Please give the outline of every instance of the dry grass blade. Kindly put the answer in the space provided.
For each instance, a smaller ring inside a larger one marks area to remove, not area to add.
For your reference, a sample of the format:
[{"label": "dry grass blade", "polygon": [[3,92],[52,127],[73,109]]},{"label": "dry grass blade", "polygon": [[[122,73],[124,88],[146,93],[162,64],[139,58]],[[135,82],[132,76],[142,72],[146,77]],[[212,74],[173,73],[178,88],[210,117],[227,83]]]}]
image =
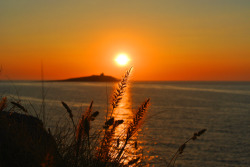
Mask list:
[{"label": "dry grass blade", "polygon": [[[89,135],[90,125],[90,121],[94,119],[93,118],[91,114],[92,111],[93,101],[91,101],[90,105],[84,115],[83,113],[82,116],[77,126],[76,135],[76,139],[78,140],[85,136],[86,133],[88,137]],[[98,114],[96,113],[92,113],[95,114],[97,116]]]},{"label": "dry grass blade", "polygon": [[147,99],[139,108],[133,119],[133,121],[134,122],[130,123],[129,129],[128,127],[128,132],[127,136],[129,136],[129,138],[133,136],[133,135],[138,129],[142,123],[142,121],[147,110],[149,103],[150,99]]},{"label": "dry grass blade", "polygon": [[196,133],[194,133],[194,135],[182,144],[175,153],[172,157],[167,166],[168,167],[172,166],[171,165],[171,163],[174,167],[175,162],[177,159],[179,155],[181,155],[186,147],[186,144],[191,140],[196,140],[197,138],[198,137],[205,133],[207,129],[203,129],[201,130]]},{"label": "dry grass blade", "polygon": [[26,113],[27,113],[27,110],[20,104],[15,102],[11,102],[12,104],[20,109]]},{"label": "dry grass blade", "polygon": [[70,118],[73,119],[73,116],[72,111],[66,103],[62,101],[63,102],[61,102],[64,107],[67,111],[69,115]]},{"label": "dry grass blade", "polygon": [[182,154],[186,146],[185,142],[184,144],[181,145],[178,150],[180,155],[181,154]]},{"label": "dry grass blade", "polygon": [[[111,129],[106,130],[105,133],[104,137],[104,141],[100,150],[99,157],[97,158],[101,158],[104,161],[106,161],[110,159],[109,155],[110,151],[110,150],[112,147],[112,142],[115,132],[116,129],[121,123],[120,119],[119,121],[115,121],[114,123],[114,120],[111,128]],[[117,145],[119,145],[119,139],[117,142]]]},{"label": "dry grass blade", "polygon": [[112,117],[107,121],[106,120],[105,125],[109,126],[113,125],[114,121],[114,117]]},{"label": "dry grass blade", "polygon": [[195,140],[198,138],[196,137],[198,137],[205,133],[207,129],[203,129],[201,130],[196,133],[195,132],[192,138],[190,139]]},{"label": "dry grass blade", "polygon": [[91,115],[90,119],[91,117],[91,121],[94,121],[95,119],[99,114],[99,113],[100,112],[96,111]]},{"label": "dry grass blade", "polygon": [[89,135],[90,127],[90,123],[88,119],[86,118],[85,117],[84,126],[84,132],[85,132],[88,137]]},{"label": "dry grass blade", "polygon": [[[92,111],[93,101],[91,101],[90,105],[85,113],[84,113],[79,121],[76,131],[75,138],[76,136],[76,154],[75,159],[74,166],[77,166],[78,162],[79,152],[81,148],[84,143],[83,141],[84,137],[87,137],[87,139],[89,147],[90,147],[89,135],[90,127],[90,121],[93,119],[91,113]],[[93,114],[96,116],[99,114],[95,113]]]},{"label": "dry grass blade", "polygon": [[140,157],[137,158],[132,160],[128,162],[128,166],[130,166],[136,163],[140,160]]},{"label": "dry grass blade", "polygon": [[134,144],[135,149],[138,149],[138,145],[136,140]]},{"label": "dry grass blade", "polygon": [[61,102],[64,107],[68,113],[73,125],[74,129],[74,134],[75,132],[76,127],[74,122],[73,117],[72,111],[66,103],[62,101],[63,102]]},{"label": "dry grass blade", "polygon": [[91,115],[93,104],[93,100],[92,100],[89,107],[88,108],[84,115],[85,115],[85,119],[86,117],[90,122],[91,116]]},{"label": "dry grass blade", "polygon": [[116,121],[118,125],[123,123],[125,121],[123,120],[118,120]]},{"label": "dry grass blade", "polygon": [[101,154],[101,158],[103,161],[107,161],[109,158],[109,152],[112,146],[111,145],[113,137],[114,137],[115,131],[116,126],[113,126],[112,129],[111,129],[107,131],[106,132],[106,133],[103,146],[101,150],[102,150]]},{"label": "dry grass blade", "polygon": [[118,148],[120,144],[120,139],[118,137],[117,142],[116,148],[117,147]]},{"label": "dry grass blade", "polygon": [[5,109],[7,105],[6,106],[7,100],[7,98],[5,97],[3,97],[0,103],[0,112],[4,110]]},{"label": "dry grass blade", "polygon": [[128,144],[128,142],[131,138],[137,131],[142,124],[143,123],[143,119],[147,110],[147,107],[148,109],[150,99],[147,99],[139,108],[137,112],[134,116],[133,120],[129,125],[128,130],[127,128],[126,138],[123,146],[119,152],[116,158],[115,157],[116,161],[119,161],[121,157],[121,156],[123,153],[127,144]]},{"label": "dry grass blade", "polygon": [[119,104],[122,99],[123,96],[125,92],[125,89],[127,86],[129,76],[132,70],[132,66],[125,74],[121,81],[120,82],[119,84],[118,82],[118,86],[115,90],[113,94],[112,103],[112,111],[110,116],[112,116],[114,109],[118,107]]},{"label": "dry grass blade", "polygon": [[197,136],[201,136],[202,134],[206,132],[207,129],[204,129],[200,130],[197,134]]},{"label": "dry grass blade", "polygon": [[76,135],[76,139],[79,140],[79,139],[83,134],[84,128],[83,130],[84,123],[84,119],[85,121],[84,116],[83,114],[81,118],[79,121],[78,126],[77,124]]}]

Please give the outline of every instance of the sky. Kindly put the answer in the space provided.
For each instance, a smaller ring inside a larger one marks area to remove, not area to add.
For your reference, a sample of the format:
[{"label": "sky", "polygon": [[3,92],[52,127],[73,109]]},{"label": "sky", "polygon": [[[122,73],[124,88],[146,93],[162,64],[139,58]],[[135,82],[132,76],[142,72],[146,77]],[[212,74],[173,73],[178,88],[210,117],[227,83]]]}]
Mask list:
[{"label": "sky", "polygon": [[[126,70],[133,66],[132,80],[175,81],[205,81],[209,80],[220,81],[250,81],[250,0],[136,0],[123,1],[119,0],[90,0],[73,1],[63,0],[58,1],[52,0],[35,1],[31,0],[7,0],[0,2],[0,62],[1,70],[0,79],[23,80],[41,80],[41,69],[43,69],[44,79],[49,80],[71,78],[103,73],[119,78],[124,74]],[[126,53],[130,60],[126,66],[120,66],[114,61],[118,53]]]}]

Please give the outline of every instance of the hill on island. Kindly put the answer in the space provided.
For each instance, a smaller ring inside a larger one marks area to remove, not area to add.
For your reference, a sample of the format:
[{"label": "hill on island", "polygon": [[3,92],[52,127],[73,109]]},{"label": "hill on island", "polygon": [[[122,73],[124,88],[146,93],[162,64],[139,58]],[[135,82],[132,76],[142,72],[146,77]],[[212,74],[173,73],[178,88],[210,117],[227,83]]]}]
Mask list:
[{"label": "hill on island", "polygon": [[68,82],[115,82],[119,81],[118,79],[111,76],[107,76],[103,74],[105,73],[101,73],[100,75],[95,75],[83,77],[74,78],[64,79],[66,80],[61,80],[59,81]]}]

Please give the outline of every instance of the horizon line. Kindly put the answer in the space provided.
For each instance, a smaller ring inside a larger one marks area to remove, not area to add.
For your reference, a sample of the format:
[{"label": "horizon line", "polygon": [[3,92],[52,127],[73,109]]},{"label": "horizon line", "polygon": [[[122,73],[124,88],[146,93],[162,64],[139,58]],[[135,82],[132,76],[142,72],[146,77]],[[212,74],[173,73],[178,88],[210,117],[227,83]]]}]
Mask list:
[{"label": "horizon line", "polygon": [[[134,82],[250,82],[250,80],[132,80],[132,79],[129,81]],[[16,79],[12,80],[8,79],[0,79],[0,81],[17,81],[22,82],[20,81],[36,82],[60,82],[65,80],[63,79],[59,79],[55,80],[49,79],[49,80],[33,79],[34,80],[30,79]],[[99,82],[99,81],[67,81],[70,82]],[[101,82],[103,81],[100,81],[100,83]],[[119,82],[118,80],[117,82]]]}]

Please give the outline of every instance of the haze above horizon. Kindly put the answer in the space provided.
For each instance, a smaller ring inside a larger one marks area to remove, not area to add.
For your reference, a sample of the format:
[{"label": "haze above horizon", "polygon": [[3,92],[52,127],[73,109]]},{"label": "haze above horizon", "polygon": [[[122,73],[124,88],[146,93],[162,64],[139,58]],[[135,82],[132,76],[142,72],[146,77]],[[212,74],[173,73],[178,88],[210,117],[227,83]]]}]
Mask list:
[{"label": "haze above horizon", "polygon": [[[102,73],[120,78],[126,70],[133,66],[134,70],[132,74],[132,80],[171,81],[250,81],[250,1],[246,0],[213,0],[209,1],[189,0],[172,1],[164,0],[153,1],[149,0],[127,1],[104,1],[100,0],[84,1],[71,1],[63,0],[59,2],[46,0],[42,1],[35,1],[29,0],[21,1],[9,0],[0,2],[0,65],[2,69],[0,79],[25,80],[41,80],[41,64],[43,64],[44,80],[56,80]],[[117,55],[125,55],[128,57],[117,64]]]}]

